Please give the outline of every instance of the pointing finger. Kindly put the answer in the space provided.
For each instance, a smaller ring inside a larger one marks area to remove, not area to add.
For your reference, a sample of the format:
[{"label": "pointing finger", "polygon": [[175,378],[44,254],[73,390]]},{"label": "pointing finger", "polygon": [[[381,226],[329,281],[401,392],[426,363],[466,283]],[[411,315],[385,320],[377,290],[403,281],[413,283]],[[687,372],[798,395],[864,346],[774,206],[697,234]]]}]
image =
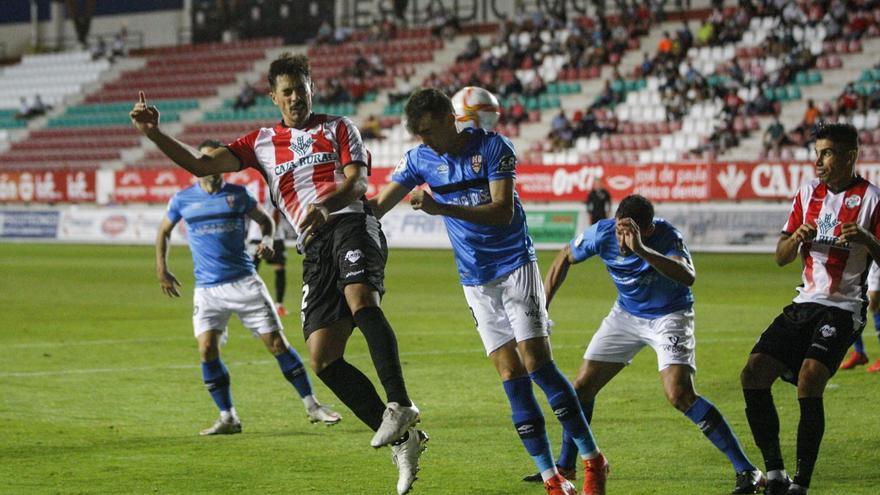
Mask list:
[{"label": "pointing finger", "polygon": [[139,102],[144,104],[145,106],[146,104],[146,100],[144,91],[139,91]]}]

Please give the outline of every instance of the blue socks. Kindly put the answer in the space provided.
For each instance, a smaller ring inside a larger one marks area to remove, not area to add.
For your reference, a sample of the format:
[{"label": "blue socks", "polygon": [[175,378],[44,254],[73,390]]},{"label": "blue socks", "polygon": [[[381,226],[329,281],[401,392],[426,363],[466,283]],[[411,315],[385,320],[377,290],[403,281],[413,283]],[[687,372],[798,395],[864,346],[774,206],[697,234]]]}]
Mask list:
[{"label": "blue socks", "polygon": [[301,359],[296,351],[292,347],[288,346],[287,351],[275,356],[278,363],[284,376],[295,388],[302,398],[312,395],[312,390],[311,383]]},{"label": "blue socks", "polygon": [[530,374],[531,379],[544,391],[557,418],[562,425],[564,430],[571,438],[581,455],[587,455],[593,453],[597,450],[596,444],[586,419],[582,411],[575,392],[571,384],[561,373],[553,361],[549,361],[543,366]]},{"label": "blue socks", "polygon": [[726,455],[733,465],[736,472],[749,471],[756,469],[754,465],[749,461],[738,440],[721,414],[713,404],[699,395],[697,399],[685,413],[688,418],[698,426],[706,437],[721,451]]},{"label": "blue socks", "polygon": [[861,335],[859,335],[855,340],[853,344],[854,350],[856,352],[861,354],[865,354],[865,349],[863,340]]},{"label": "blue socks", "polygon": [[529,377],[523,376],[503,382],[503,386],[509,400],[512,412],[512,419],[515,427],[526,450],[535,463],[539,471],[543,472],[554,467],[553,459],[542,413],[535,397]]},{"label": "blue socks", "polygon": [[[560,454],[557,460],[557,465],[570,470],[575,469],[578,451],[577,446],[567,431],[563,431],[563,437]],[[588,402],[580,402],[581,408],[588,424],[591,425],[595,401],[595,399]]]},{"label": "blue socks", "polygon": [[227,369],[221,359],[202,363],[201,367],[204,382],[209,393],[220,411],[229,411],[233,408],[230,387],[230,376]]}]

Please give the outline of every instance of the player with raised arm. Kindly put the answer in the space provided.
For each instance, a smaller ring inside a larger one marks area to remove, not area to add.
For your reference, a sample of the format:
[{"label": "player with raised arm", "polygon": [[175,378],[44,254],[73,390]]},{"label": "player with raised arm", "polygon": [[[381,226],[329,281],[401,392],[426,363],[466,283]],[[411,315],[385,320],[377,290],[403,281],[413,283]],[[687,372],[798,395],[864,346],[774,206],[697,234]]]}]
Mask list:
[{"label": "player with raised arm", "polygon": [[[260,338],[277,360],[284,376],[302,397],[310,421],[333,425],[340,421],[340,416],[315,400],[307,372],[298,354],[287,342],[281,322],[274,310],[266,288],[246,251],[245,240],[247,217],[260,225],[263,238],[256,250],[258,256],[271,258],[273,254],[271,242],[275,227],[272,220],[243,186],[224,183],[221,173],[200,178],[197,183],[175,194],[169,202],[166,215],[161,222],[156,241],[157,275],[163,292],[170,297],[179,297],[180,284],[168,268],[169,239],[174,227],[181,219],[185,221],[195,274],[193,325],[201,359],[204,382],[220,412],[220,417],[212,427],[201,431],[202,435],[241,433],[242,427],[232,402],[229,373],[220,356],[220,344],[226,341],[228,320],[234,312],[246,328]],[[221,146],[217,141],[207,140],[198,147],[205,154]]]},{"label": "player with raised arm", "polygon": [[[419,419],[419,410],[410,400],[403,377],[396,337],[379,304],[384,290],[384,270],[388,249],[379,222],[364,204],[370,158],[357,129],[347,117],[313,113],[310,68],[307,56],[284,53],[271,63],[268,74],[269,95],[283,118],[275,126],[259,129],[209,153],[203,153],[162,132],[157,108],[148,105],[143,91],[130,114],[133,124],[175,163],[199,177],[251,167],[259,171],[268,184],[272,200],[295,229],[303,255],[303,292],[301,319],[314,373],[375,433],[369,443],[376,448],[389,444],[399,472],[397,492],[407,494],[416,478],[419,458],[427,443],[427,434],[413,427]],[[366,375],[344,359],[344,350],[355,325],[364,335],[374,366],[387,395],[387,407]]]},{"label": "player with raised arm", "polygon": [[[591,421],[595,395],[647,345],[657,353],[659,371],[667,400],[694,423],[715,446],[728,457],[736,473],[735,493],[757,493],[764,483],[762,474],[748,459],[737,438],[718,409],[695,391],[693,380],[696,368],[692,285],[697,277],[689,252],[679,231],[665,220],[654,217],[654,208],[649,200],[639,195],[630,195],[620,202],[614,219],[600,220],[574,239],[559,252],[547,273],[545,284],[548,306],[563,283],[571,266],[598,255],[618,289],[617,300],[588,345],[574,385],[584,410]],[[561,468],[573,469],[572,441],[565,436],[559,462]]]},{"label": "player with raised arm", "polygon": [[[408,152],[393,173],[392,180],[370,204],[380,217],[410,193],[412,207],[432,215],[442,215],[452,244],[462,286],[486,351],[502,380],[513,414],[514,425],[526,449],[541,473],[547,493],[555,495],[576,494],[574,486],[559,473],[554,464],[542,414],[532,387],[533,381],[544,391],[557,418],[576,443],[584,463],[585,477],[582,495],[604,494],[608,464],[596,445],[571,385],[553,363],[549,341],[549,321],[544,302],[544,294],[532,240],[528,234],[524,211],[514,189],[516,157],[509,139],[479,128],[469,128],[457,133],[452,101],[437,89],[419,89],[412,94],[405,107],[408,129],[424,143]],[[431,186],[431,193],[415,188],[424,184]]]},{"label": "player with raised arm", "polygon": [[[858,155],[858,131],[850,124],[832,123],[818,127],[815,134],[816,178],[802,186],[793,200],[791,211],[777,244],[775,258],[779,266],[788,265],[800,255],[803,260],[802,282],[794,299],[759,337],[741,374],[747,416],[755,442],[762,453],[768,474],[767,494],[805,495],[810,485],[825,427],[823,392],[855,338],[861,334],[866,318],[865,281],[872,259],[880,259],[880,189],[855,173],[855,165]],[[779,441],[780,422],[771,391],[772,384],[779,378],[796,385],[801,417],[797,429],[797,470],[793,480],[789,479],[785,469]]]}]

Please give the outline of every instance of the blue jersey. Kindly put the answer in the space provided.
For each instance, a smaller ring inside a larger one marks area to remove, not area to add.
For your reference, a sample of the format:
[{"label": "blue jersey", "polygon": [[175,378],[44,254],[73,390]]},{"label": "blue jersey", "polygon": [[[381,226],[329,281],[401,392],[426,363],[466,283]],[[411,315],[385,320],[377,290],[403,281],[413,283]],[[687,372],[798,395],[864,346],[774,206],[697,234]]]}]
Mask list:
[{"label": "blue jersey", "polygon": [[[615,230],[615,219],[605,219],[594,224],[570,243],[570,249],[577,263],[595,255],[600,256],[618,290],[618,304],[627,312],[639,317],[651,319],[691,308],[694,300],[690,287],[680,284],[656,271],[650,264],[635,254],[631,254],[625,257],[621,256]],[[681,235],[671,224],[662,219],[654,219],[654,234],[642,240],[646,246],[666,256],[674,256],[690,259],[690,255]]]},{"label": "blue jersey", "polygon": [[[459,154],[438,156],[429,146],[421,145],[408,151],[393,173],[392,180],[409,189],[427,183],[430,187],[435,201],[439,203],[474,206],[491,203],[489,181],[515,178],[516,158],[512,145],[508,139],[500,135],[480,129],[467,129],[462,132],[470,134],[470,138]],[[454,252],[462,285],[481,285],[507,274],[536,258],[533,244],[528,232],[524,211],[518,197],[514,191],[514,215],[509,225],[482,225],[446,216],[443,217]]]},{"label": "blue jersey", "polygon": [[253,262],[245,250],[246,228],[246,213],[255,207],[257,203],[253,196],[242,186],[225,183],[218,192],[211,194],[207,192],[197,183],[174,195],[168,204],[167,217],[173,224],[182,219],[186,222],[190,250],[193,258],[196,287],[209,287],[233,281],[256,272]]}]

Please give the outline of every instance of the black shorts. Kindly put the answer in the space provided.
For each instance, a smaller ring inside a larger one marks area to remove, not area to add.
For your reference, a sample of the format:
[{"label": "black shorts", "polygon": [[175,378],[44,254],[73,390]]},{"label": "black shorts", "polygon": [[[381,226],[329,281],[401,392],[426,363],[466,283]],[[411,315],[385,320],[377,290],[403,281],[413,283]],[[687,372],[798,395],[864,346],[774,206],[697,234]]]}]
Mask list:
[{"label": "black shorts", "polygon": [[255,253],[257,248],[261,242],[261,240],[253,240],[249,241],[253,248],[254,249],[248,251],[252,254],[254,263],[257,265],[264,261],[270,264],[277,265],[286,265],[287,259],[286,246],[283,239],[274,239],[273,244],[273,249],[274,253],[272,257],[268,259],[259,258]]},{"label": "black shorts", "polygon": [[388,253],[386,240],[378,221],[373,215],[352,213],[333,216],[315,235],[305,249],[303,264],[303,294],[301,316],[304,336],[307,340],[311,332],[352,316],[343,293],[345,286],[354,283],[366,283],[375,288],[381,296],[384,292],[384,271]]},{"label": "black shorts", "polygon": [[784,308],[782,313],[771,324],[760,337],[751,352],[766,354],[784,363],[788,369],[781,378],[796,385],[799,372],[804,359],[811,358],[823,363],[830,371],[834,375],[847,351],[864,327],[864,323],[857,323],[854,313],[843,309],[814,303],[792,303]]}]

